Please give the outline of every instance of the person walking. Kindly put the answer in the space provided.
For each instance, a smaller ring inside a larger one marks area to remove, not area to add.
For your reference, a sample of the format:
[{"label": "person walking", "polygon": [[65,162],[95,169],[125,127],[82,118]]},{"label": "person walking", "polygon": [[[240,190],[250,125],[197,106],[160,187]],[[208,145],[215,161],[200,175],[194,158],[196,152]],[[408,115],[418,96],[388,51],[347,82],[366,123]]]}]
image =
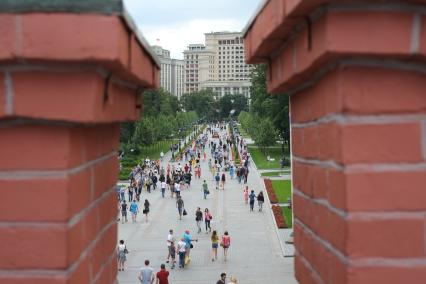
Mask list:
[{"label": "person walking", "polygon": [[206,181],[205,179],[202,185],[204,197],[204,199],[206,199],[208,194],[209,194],[208,185],[206,182]]},{"label": "person walking", "polygon": [[217,172],[216,174],[216,164],[213,164],[211,170],[212,168],[211,172],[212,171],[213,180],[215,180]]},{"label": "person walking", "polygon": [[166,261],[166,263],[169,263],[169,260],[172,256],[171,246],[175,243],[175,238],[173,234],[173,230],[171,228],[167,237],[167,243],[168,253]]},{"label": "person walking", "polygon": [[198,234],[201,233],[201,223],[203,220],[203,212],[202,212],[200,207],[197,207],[197,210],[195,212],[195,221],[197,222]]},{"label": "person walking", "polygon": [[221,239],[221,246],[223,247],[224,255],[224,260],[227,261],[227,257],[229,246],[230,248],[231,240],[228,231],[225,231],[224,234]]},{"label": "person walking", "polygon": [[219,238],[216,230],[214,230],[211,236],[212,250],[212,262],[216,260],[217,260],[217,251],[219,244]]},{"label": "person walking", "polygon": [[171,269],[174,269],[176,261],[175,262],[176,253],[176,249],[175,242],[172,242],[172,243],[169,250],[170,250],[171,264]]},{"label": "person walking", "polygon": [[209,229],[209,232],[211,232],[211,228],[210,224],[212,217],[212,216],[209,211],[208,208],[205,208],[204,213],[204,217],[206,232],[207,235]]},{"label": "person walking", "polygon": [[247,184],[248,176],[249,172],[248,167],[245,167],[244,174],[244,184]]},{"label": "person walking", "polygon": [[182,239],[178,242],[177,247],[178,252],[179,256],[179,268],[184,268],[185,263],[186,246],[185,240],[184,238],[180,238]]},{"label": "person walking", "polygon": [[249,194],[250,206],[250,211],[253,211],[254,207],[255,200],[256,196],[253,189],[252,191],[251,189],[251,193]]},{"label": "person walking", "polygon": [[154,270],[153,268],[149,266],[150,262],[149,260],[145,260],[145,266],[140,269],[138,276],[139,281],[143,284],[151,284],[154,282],[155,278],[154,274]]},{"label": "person walking", "polygon": [[243,192],[243,196],[244,198],[245,204],[248,204],[248,198],[249,194],[248,190],[248,186],[246,186]]},{"label": "person walking", "polygon": [[133,201],[133,196],[134,190],[132,186],[131,185],[127,188],[128,190],[128,201],[129,203]]},{"label": "person walking", "polygon": [[182,220],[182,216],[184,208],[184,202],[180,195],[177,199],[176,204],[176,208],[177,206],[179,216],[179,220]]},{"label": "person walking", "polygon": [[263,207],[264,200],[264,196],[262,191],[260,191],[257,197],[258,204],[259,208],[259,212],[262,211]]},{"label": "person walking", "polygon": [[125,187],[121,187],[120,190],[120,198],[122,202],[125,202],[125,190],[126,192]]},{"label": "person walking", "polygon": [[146,218],[146,222],[148,222],[148,214],[150,210],[149,211],[150,204],[148,200],[146,199],[145,198],[144,207],[143,214],[145,214]]},{"label": "person walking", "polygon": [[131,213],[132,217],[132,220],[135,224],[137,216],[138,212],[138,205],[136,201],[134,199],[130,205],[130,209],[129,209]]},{"label": "person walking", "polygon": [[168,280],[169,272],[166,270],[165,265],[166,264],[161,264],[160,269],[161,270],[156,273],[156,284],[169,284]]},{"label": "person walking", "polygon": [[184,241],[185,239],[186,247],[186,257],[188,257],[189,259],[190,251],[193,248],[192,241],[198,242],[198,239],[192,239],[192,237],[189,230],[186,230],[184,234],[183,235]]},{"label": "person walking", "polygon": [[235,170],[234,166],[232,164],[230,167],[230,171],[229,169],[231,179],[233,179],[234,178]]},{"label": "person walking", "polygon": [[195,213],[196,218],[195,216],[196,224],[198,229],[198,233],[202,232],[201,231],[201,223],[203,219],[203,214],[200,208],[201,207],[198,207]]},{"label": "person walking", "polygon": [[219,172],[217,172],[215,178],[216,184],[216,188],[218,191],[219,188],[220,176]]},{"label": "person walking", "polygon": [[122,225],[123,223],[128,221],[127,218],[127,210],[128,206],[125,200],[124,200],[122,204],[121,205],[121,209],[122,221]]},{"label": "person walking", "polygon": [[226,273],[221,273],[220,278],[216,283],[217,284],[227,284],[225,283],[226,277]]},{"label": "person walking", "polygon": [[222,174],[221,179],[221,185],[223,190],[224,190],[226,179],[225,170]]},{"label": "person walking", "polygon": [[176,194],[177,199],[179,197],[180,197],[181,188],[179,183],[177,182],[174,183],[174,187]]},{"label": "person walking", "polygon": [[126,255],[128,252],[128,251],[124,243],[124,240],[120,240],[117,249],[118,266],[118,270],[120,271],[124,271],[125,265],[126,259],[127,261]]},{"label": "person walking", "polygon": [[161,189],[161,193],[163,198],[165,197],[165,193],[167,184],[164,180],[160,182],[162,183],[160,185]]}]

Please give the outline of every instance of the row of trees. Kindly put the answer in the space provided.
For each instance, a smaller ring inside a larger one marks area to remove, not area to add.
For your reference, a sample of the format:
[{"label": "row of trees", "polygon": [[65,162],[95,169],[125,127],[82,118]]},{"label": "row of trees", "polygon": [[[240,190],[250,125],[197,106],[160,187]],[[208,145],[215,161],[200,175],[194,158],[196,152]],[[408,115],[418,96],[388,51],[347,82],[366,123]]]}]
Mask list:
[{"label": "row of trees", "polygon": [[183,108],[187,111],[194,111],[202,118],[209,121],[220,120],[225,120],[234,117],[238,116],[241,111],[248,110],[248,100],[244,95],[240,94],[227,94],[222,97],[217,98],[213,92],[209,90],[203,90],[189,94],[183,95],[181,100]]},{"label": "row of trees", "polygon": [[181,107],[180,103],[176,97],[166,91],[160,89],[146,91],[143,96],[143,106],[144,104],[143,116],[140,120],[133,122],[123,123],[121,129],[121,134],[120,141],[123,148],[136,148],[140,145],[151,145],[158,142],[172,138],[183,138],[188,129],[198,120],[198,115],[195,111],[184,112]]},{"label": "row of trees", "polygon": [[278,95],[272,96],[268,94],[266,83],[266,65],[256,65],[252,71],[251,78],[252,85],[251,88],[251,102],[249,112],[241,112],[238,119],[244,129],[255,141],[258,146],[264,151],[266,147],[274,144],[277,139],[284,141],[282,145],[282,151],[284,155],[286,144],[288,149],[290,138],[289,111],[289,103],[288,96],[284,95]]},{"label": "row of trees", "polygon": [[240,112],[248,109],[248,105],[247,98],[240,94],[228,94],[218,99],[214,93],[208,90],[204,90],[184,95],[180,102],[177,97],[162,89],[146,91],[143,95],[143,116],[139,121],[126,123],[122,124],[120,140],[123,148],[136,148],[140,145],[151,145],[160,141],[172,138],[183,138],[187,133],[189,128],[198,120],[203,119],[207,121],[227,119],[233,116],[237,116]]}]

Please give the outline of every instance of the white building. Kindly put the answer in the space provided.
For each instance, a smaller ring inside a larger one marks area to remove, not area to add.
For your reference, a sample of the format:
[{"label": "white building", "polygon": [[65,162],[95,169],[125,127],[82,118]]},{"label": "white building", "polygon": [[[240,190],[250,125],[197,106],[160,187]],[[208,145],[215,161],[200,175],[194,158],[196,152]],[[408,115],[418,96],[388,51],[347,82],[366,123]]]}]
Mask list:
[{"label": "white building", "polygon": [[190,44],[184,52],[184,57],[186,69],[185,74],[185,93],[189,93],[203,89],[207,89],[212,91],[220,97],[226,94],[243,94],[249,98],[250,96],[250,74],[251,66],[244,63],[244,46],[242,34],[238,32],[214,32],[205,34],[205,45],[201,44]]},{"label": "white building", "polygon": [[183,60],[173,59],[170,58],[170,51],[166,50],[159,46],[151,46],[159,58],[161,63],[160,78],[160,84],[162,88],[168,91],[172,94],[176,96],[180,99],[184,92],[184,84],[185,64]]}]

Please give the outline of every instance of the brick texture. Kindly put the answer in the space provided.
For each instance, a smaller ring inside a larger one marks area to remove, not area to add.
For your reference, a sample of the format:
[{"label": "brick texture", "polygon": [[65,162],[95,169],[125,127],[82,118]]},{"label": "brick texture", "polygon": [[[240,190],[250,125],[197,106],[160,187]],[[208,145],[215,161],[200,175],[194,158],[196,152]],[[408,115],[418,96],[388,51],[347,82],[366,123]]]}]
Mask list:
[{"label": "brick texture", "polygon": [[[108,15],[77,13],[51,13],[0,14],[0,170],[0,272],[0,282],[14,284],[116,284],[117,265],[116,260],[117,228],[116,219],[116,194],[115,189],[118,173],[117,151],[119,146],[120,123],[139,119],[141,90],[158,86],[159,69],[154,60],[122,17],[114,14]],[[6,97],[5,75],[8,79],[8,92]]]},{"label": "brick texture", "polygon": [[[425,217],[424,193],[425,183],[425,138],[424,117],[426,109],[425,91],[424,56],[426,49],[426,17],[417,13],[419,6],[411,6],[411,0],[397,7],[381,1],[369,1],[378,5],[373,9],[364,2],[290,0],[272,0],[267,2],[245,35],[246,59],[249,63],[268,63],[268,90],[273,93],[286,93],[290,94],[292,153],[293,206],[296,255],[295,261],[296,277],[299,283],[333,283],[344,284],[367,283],[423,283],[426,274]],[[338,9],[330,6],[338,2]],[[311,17],[309,24],[306,17]]]}]

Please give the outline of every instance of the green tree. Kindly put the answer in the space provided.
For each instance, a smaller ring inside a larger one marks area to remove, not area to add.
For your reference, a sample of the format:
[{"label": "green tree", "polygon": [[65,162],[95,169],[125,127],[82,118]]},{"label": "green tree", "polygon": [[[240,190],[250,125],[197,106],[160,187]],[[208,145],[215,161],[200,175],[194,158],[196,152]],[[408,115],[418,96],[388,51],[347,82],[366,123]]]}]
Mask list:
[{"label": "green tree", "polygon": [[152,119],[149,117],[145,117],[145,118],[140,120],[136,122],[136,125],[133,137],[132,138],[132,143],[134,146],[143,145],[149,145],[153,143],[154,143],[155,139],[154,134],[154,124],[152,123]]},{"label": "green tree", "polygon": [[191,111],[195,111],[200,118],[204,118],[208,120],[214,119],[217,115],[216,110],[220,109],[219,108],[215,99],[213,92],[206,90],[200,90],[202,91],[195,92],[188,94],[184,94],[181,99],[183,107],[187,112]]},{"label": "green tree", "polygon": [[[289,110],[289,100],[287,95],[276,95],[272,96],[268,94],[266,82],[266,65],[256,65],[252,72],[251,77],[252,86],[251,87],[251,98],[250,113],[257,116],[270,119],[277,131],[279,137],[289,146],[290,137]],[[284,144],[283,144],[282,150],[284,154]]]},{"label": "green tree", "polygon": [[277,139],[277,132],[272,122],[269,118],[262,118],[256,117],[258,118],[253,119],[252,126],[251,126],[253,130],[253,135],[252,137],[260,148],[263,153],[266,154],[266,147],[268,147],[274,145]]},{"label": "green tree", "polygon": [[233,111],[232,116],[233,116],[237,117],[241,111],[247,110],[248,108],[248,101],[246,97],[244,95],[240,94],[227,94],[225,95],[219,99],[217,104],[219,108],[220,112],[220,116],[223,118],[229,117],[231,114],[232,109]]},{"label": "green tree", "polygon": [[121,124],[120,142],[125,144],[130,142],[134,133],[135,127],[135,123],[133,122],[125,122]]}]

